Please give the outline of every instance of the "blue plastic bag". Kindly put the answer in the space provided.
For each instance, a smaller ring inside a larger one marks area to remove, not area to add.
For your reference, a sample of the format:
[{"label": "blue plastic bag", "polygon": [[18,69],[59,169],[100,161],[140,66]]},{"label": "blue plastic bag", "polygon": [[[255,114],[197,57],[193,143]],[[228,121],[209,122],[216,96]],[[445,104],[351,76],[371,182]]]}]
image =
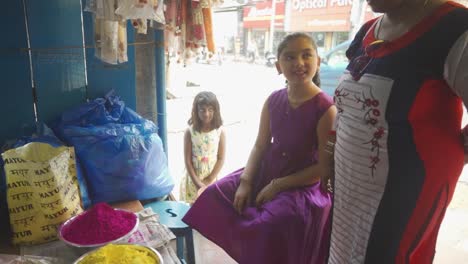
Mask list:
[{"label": "blue plastic bag", "polygon": [[129,108],[125,107],[124,102],[114,95],[108,95],[104,98],[99,98],[62,114],[60,119],[51,126],[56,133],[68,144],[74,146],[76,154],[83,167],[86,177],[93,204],[100,202],[113,202],[138,199],[142,200],[161,197],[170,193],[174,187],[174,183],[168,172],[167,159],[163,149],[162,142],[157,133],[158,128],[154,123],[143,118]]}]

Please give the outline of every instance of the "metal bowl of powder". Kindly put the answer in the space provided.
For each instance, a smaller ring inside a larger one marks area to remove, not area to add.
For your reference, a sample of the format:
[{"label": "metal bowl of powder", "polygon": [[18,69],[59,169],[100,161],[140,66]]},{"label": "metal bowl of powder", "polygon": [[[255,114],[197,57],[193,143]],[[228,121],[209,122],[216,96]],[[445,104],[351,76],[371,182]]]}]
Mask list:
[{"label": "metal bowl of powder", "polygon": [[[88,210],[69,219],[59,227],[57,236],[62,241],[80,255],[91,250],[104,246],[111,243],[115,244],[126,243],[130,236],[138,229],[139,223],[138,215],[132,212],[122,209],[115,209],[105,204],[103,208],[96,206]],[[104,209],[96,213],[96,209]]]},{"label": "metal bowl of powder", "polygon": [[145,245],[137,244],[127,244],[109,244],[105,246],[95,249],[86,253],[73,262],[73,264],[90,264],[119,263],[127,263],[128,260],[128,263],[161,264],[164,264],[163,259],[160,253],[155,249],[151,247]]}]

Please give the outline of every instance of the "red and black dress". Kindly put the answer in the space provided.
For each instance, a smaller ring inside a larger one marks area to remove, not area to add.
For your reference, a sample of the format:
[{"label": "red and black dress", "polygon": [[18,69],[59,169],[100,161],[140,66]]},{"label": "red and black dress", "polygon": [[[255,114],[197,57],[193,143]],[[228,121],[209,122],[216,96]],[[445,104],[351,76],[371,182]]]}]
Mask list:
[{"label": "red and black dress", "polygon": [[454,192],[456,183],[464,165],[464,152],[461,137],[461,121],[463,109],[463,102],[468,103],[468,9],[453,2],[446,2],[402,37],[390,42],[377,42],[374,35],[377,19],[364,25],[358,33],[347,52],[350,63],[335,92],[335,101],[338,111],[336,123],[337,139],[335,151],[335,181],[333,219],[329,263],[367,263],[371,264],[396,263],[432,263],[438,231],[448,205]]}]

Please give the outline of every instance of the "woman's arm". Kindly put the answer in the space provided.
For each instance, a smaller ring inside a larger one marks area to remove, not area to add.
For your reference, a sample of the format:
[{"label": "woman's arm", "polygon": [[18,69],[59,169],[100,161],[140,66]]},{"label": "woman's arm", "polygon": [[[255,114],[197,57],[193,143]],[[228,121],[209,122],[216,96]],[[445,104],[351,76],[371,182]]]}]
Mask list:
[{"label": "woman's arm", "polygon": [[209,184],[213,182],[217,177],[224,163],[225,157],[225,134],[224,129],[221,128],[220,134],[220,138],[218,146],[217,159],[212,171],[209,176],[206,177],[203,181],[204,184]]},{"label": "woman's arm", "polygon": [[[447,57],[445,61],[444,68],[444,77],[447,82],[449,86],[463,101],[465,108],[468,107],[468,70],[467,72],[468,64],[468,31],[459,37],[451,48]],[[462,135],[464,143],[465,155],[464,159],[466,164],[468,161],[468,125],[462,131]]]},{"label": "woman's arm", "polygon": [[266,149],[269,145],[271,141],[270,120],[268,108],[268,98],[263,106],[261,114],[259,129],[255,143],[250,153],[247,163],[241,176],[239,186],[236,192],[233,205],[236,210],[241,215],[245,207],[251,200],[251,193],[255,176],[259,166],[262,157]]},{"label": "woman's arm", "polygon": [[189,128],[185,131],[184,138],[184,159],[186,168],[189,175],[192,181],[198,189],[199,188],[206,186],[205,185],[199,178],[194,169],[192,161],[192,145],[190,128]]},{"label": "woman's arm", "polygon": [[256,201],[257,207],[269,201],[275,197],[277,193],[293,188],[298,187],[308,186],[320,181],[321,178],[324,178],[331,173],[331,168],[333,161],[333,157],[326,153],[326,145],[328,140],[329,132],[333,129],[333,125],[336,114],[336,106],[331,106],[320,119],[318,124],[317,131],[319,157],[317,163],[293,174],[281,178],[275,179],[258,194]]}]

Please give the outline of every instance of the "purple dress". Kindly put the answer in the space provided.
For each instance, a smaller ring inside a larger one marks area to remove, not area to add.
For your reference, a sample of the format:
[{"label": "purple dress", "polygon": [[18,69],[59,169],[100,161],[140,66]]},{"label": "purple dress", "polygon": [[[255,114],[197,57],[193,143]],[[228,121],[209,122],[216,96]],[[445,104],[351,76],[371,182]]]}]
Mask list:
[{"label": "purple dress", "polygon": [[[242,264],[280,263],[285,264],[321,264],[325,262],[329,247],[331,196],[321,190],[319,183],[306,187],[297,188],[279,193],[275,198],[258,209],[251,203],[242,216],[234,210],[233,201],[243,169],[235,171],[208,187],[192,206],[182,220],[221,247],[235,260]],[[318,157],[316,129],[321,117],[333,103],[332,99],[322,92],[305,102],[297,108],[293,108],[289,105],[286,88],[271,93],[268,102],[272,142],[265,153],[256,179],[253,195],[253,203],[258,192],[273,179],[286,176],[315,164]]]}]

